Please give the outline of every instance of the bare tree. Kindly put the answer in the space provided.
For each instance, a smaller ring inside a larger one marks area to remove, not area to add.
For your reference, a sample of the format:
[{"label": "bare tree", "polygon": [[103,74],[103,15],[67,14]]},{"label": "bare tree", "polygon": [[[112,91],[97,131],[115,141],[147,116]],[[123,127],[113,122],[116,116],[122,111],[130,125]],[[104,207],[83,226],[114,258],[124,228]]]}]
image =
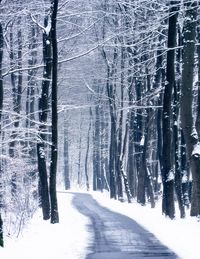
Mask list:
[{"label": "bare tree", "polygon": [[194,127],[194,121],[192,111],[193,94],[194,66],[195,43],[196,37],[196,28],[197,6],[197,1],[189,0],[191,1],[184,1],[186,11],[185,15],[186,17],[184,25],[183,40],[184,43],[183,48],[183,68],[182,77],[181,100],[181,124],[183,131],[185,142],[186,142],[187,156],[189,160],[193,179],[192,184],[192,191],[191,212],[191,216],[196,216],[200,215],[200,176],[199,172],[200,168],[200,155],[198,149],[199,145],[199,138],[196,131]]},{"label": "bare tree", "polygon": [[174,86],[175,82],[175,52],[174,48],[176,45],[176,36],[177,32],[176,31],[178,11],[177,8],[177,1],[170,1],[170,8],[168,30],[168,47],[169,49],[167,53],[167,64],[166,77],[167,83],[165,87],[164,93],[163,106],[163,141],[162,164],[162,168],[163,190],[163,206],[162,204],[163,213],[173,219],[175,215],[174,198],[174,172],[171,154],[171,145],[172,141],[171,130],[171,122],[172,112],[171,108],[172,100],[172,90]]},{"label": "bare tree", "polygon": [[57,89],[58,59],[57,37],[56,23],[57,23],[58,0],[52,0],[51,3],[52,15],[51,17],[52,21],[51,28],[52,50],[52,100],[51,104],[52,108],[52,139],[51,154],[50,175],[50,190],[51,212],[51,223],[57,223],[59,222],[59,218],[57,201],[56,186],[57,164],[58,142],[58,122],[57,101]]},{"label": "bare tree", "polygon": [[40,123],[39,128],[39,136],[40,138],[37,144],[38,169],[39,173],[40,185],[40,193],[41,203],[43,214],[43,219],[46,220],[50,218],[50,204],[49,195],[48,178],[46,162],[46,158],[45,145],[47,129],[46,125],[47,121],[48,113],[49,91],[50,83],[52,72],[52,66],[51,35],[49,31],[46,30],[51,22],[50,17],[47,15],[44,22],[43,39],[43,55],[44,69],[43,74],[42,89],[41,96],[39,100],[39,119]]}]

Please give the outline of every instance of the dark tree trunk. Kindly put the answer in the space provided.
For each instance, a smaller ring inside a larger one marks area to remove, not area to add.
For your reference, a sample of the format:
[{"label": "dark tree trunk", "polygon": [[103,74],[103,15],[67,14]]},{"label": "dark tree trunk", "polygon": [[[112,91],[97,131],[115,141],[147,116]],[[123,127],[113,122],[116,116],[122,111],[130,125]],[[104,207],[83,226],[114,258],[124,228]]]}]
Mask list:
[{"label": "dark tree trunk", "polygon": [[[134,127],[135,113],[133,108],[130,108],[127,115],[129,127],[128,128],[128,154],[127,169],[127,173],[131,196],[135,198],[137,194],[137,181],[136,168],[134,156]],[[129,58],[128,63],[128,73],[127,77],[128,91],[128,98],[129,106],[133,105],[134,99],[134,92],[135,78],[133,77],[134,65],[134,60],[133,56],[134,50],[131,46],[132,42],[130,39],[129,35],[127,34],[126,42],[127,46],[126,53],[127,51],[127,58]],[[132,30],[132,22],[131,15],[125,15],[125,25],[127,30],[130,31]],[[125,11],[127,14],[132,11],[132,6],[127,5],[126,7],[125,5]]]},{"label": "dark tree trunk", "polygon": [[153,183],[152,176],[150,175],[150,171],[148,170],[146,160],[147,162],[147,158],[148,144],[150,132],[150,128],[152,121],[153,112],[155,112],[151,109],[148,109],[147,112],[147,116],[144,134],[144,143],[142,149],[141,165],[140,169],[140,173],[138,177],[138,185],[137,202],[143,204],[141,205],[145,205],[146,201],[146,188],[148,188],[148,192],[150,197],[151,207],[154,208],[155,206],[155,200],[154,196]]},{"label": "dark tree trunk", "polygon": [[117,130],[118,134],[117,159],[117,166],[116,170],[117,174],[117,182],[118,186],[117,190],[118,198],[119,200],[123,200],[122,178],[123,166],[122,151],[123,139],[123,121],[124,113],[123,109],[124,103],[124,69],[125,63],[124,65],[125,59],[125,50],[122,46],[121,51],[121,90],[121,97],[120,104],[119,121],[119,125]]},{"label": "dark tree trunk", "polygon": [[[158,182],[159,175],[160,173],[160,169],[162,166],[162,108],[158,108],[156,112],[156,119],[155,124],[156,122],[157,139],[157,143],[156,154],[157,163],[155,167],[155,181],[154,190],[157,198],[160,190],[160,185]],[[158,89],[164,85],[165,79],[165,70],[163,67],[163,52],[161,43],[163,39],[163,38],[162,34],[161,36],[160,34],[159,39],[156,62],[156,72],[153,87],[153,89]],[[162,104],[162,93],[163,92],[159,93],[158,97],[155,101],[155,105],[161,106]]]},{"label": "dark tree trunk", "polygon": [[[2,115],[3,103],[3,84],[2,71],[2,67],[3,51],[3,40],[4,42],[3,35],[3,30],[1,22],[0,24],[0,126],[1,124]],[[1,205],[2,201],[0,199],[0,246],[2,247],[4,246],[3,233],[3,221],[1,215]],[[0,127],[0,136],[1,134],[1,125]],[[0,183],[1,181],[1,172],[0,174]],[[1,185],[0,187],[1,189]],[[1,195],[0,197],[1,199]]]},{"label": "dark tree trunk", "polygon": [[174,86],[175,80],[175,51],[174,49],[176,45],[176,36],[177,32],[176,31],[178,12],[176,5],[177,5],[177,1],[170,1],[170,9],[168,29],[168,47],[169,49],[167,53],[167,62],[166,79],[167,83],[165,86],[163,104],[163,141],[162,162],[162,170],[163,192],[163,200],[162,207],[163,213],[173,219],[175,215],[174,198],[174,173],[171,156],[172,144],[171,146],[172,141],[171,130],[171,122],[172,112],[171,108],[172,104],[172,90]]},{"label": "dark tree trunk", "polygon": [[44,220],[48,220],[50,217],[50,206],[49,195],[49,191],[47,175],[46,163],[46,159],[44,143],[39,143],[38,142],[37,147],[38,166],[38,167],[40,183],[39,185],[40,189],[40,200],[43,214],[43,218]]},{"label": "dark tree trunk", "polygon": [[[135,198],[137,194],[137,180],[135,163],[134,154],[134,146],[135,148],[134,141],[134,128],[135,122],[134,124],[135,117],[135,113],[133,108],[132,107],[128,113],[129,126],[128,139],[128,165],[127,163],[128,171],[128,179],[130,188],[131,196]],[[130,60],[129,64],[128,79],[128,90],[129,106],[131,106],[133,104],[134,98],[133,80],[132,75],[132,71],[131,67],[132,63]]]},{"label": "dark tree trunk", "polygon": [[116,123],[114,118],[112,116],[111,119],[111,124],[110,141],[110,146],[109,159],[109,163],[110,181],[110,198],[114,198],[115,199],[117,198],[116,185],[116,175],[115,171],[116,163],[116,147],[117,149],[116,142]]},{"label": "dark tree trunk", "polygon": [[181,151],[180,149],[181,155],[181,165],[182,183],[183,196],[184,202],[184,204],[188,209],[191,201],[191,200],[189,196],[189,171],[190,173],[188,166],[186,154],[186,146],[184,138],[183,132],[181,129]]},{"label": "dark tree trunk", "polygon": [[129,126],[129,119],[127,116],[127,119],[126,124],[124,137],[122,151],[120,159],[120,173],[123,179],[125,191],[126,193],[128,203],[131,203],[132,201],[132,197],[133,197],[131,193],[129,184],[127,174],[125,173],[124,166],[124,159],[126,151],[127,142],[128,138]]},{"label": "dark tree trunk", "polygon": [[107,94],[109,98],[110,119],[110,140],[109,159],[109,165],[110,185],[110,198],[114,198],[115,199],[117,198],[116,181],[116,174],[115,170],[116,166],[116,153],[117,149],[116,136],[117,132],[116,131],[116,118],[114,110],[115,108],[114,109],[115,103],[114,105],[113,87],[110,77],[110,69],[108,66],[107,77],[107,82],[106,86],[107,90]]},{"label": "dark tree trunk", "polygon": [[183,51],[183,64],[182,79],[181,110],[181,125],[183,130],[185,142],[186,142],[187,156],[189,160],[191,169],[193,182],[192,187],[191,216],[196,216],[200,215],[200,176],[199,172],[200,168],[200,156],[199,152],[195,148],[199,146],[199,142],[197,133],[194,129],[194,124],[192,111],[193,91],[193,84],[194,62],[196,30],[197,6],[197,1],[191,1],[185,1],[186,13],[185,15],[186,17],[184,25],[183,40],[184,40]]},{"label": "dark tree trunk", "polygon": [[131,193],[132,197],[136,197],[137,190],[136,185],[137,187],[136,180],[136,175],[134,159],[134,122],[135,114],[133,109],[131,109],[129,113],[129,134],[128,139],[129,137],[128,144],[128,179]]},{"label": "dark tree trunk", "polygon": [[58,58],[57,39],[56,28],[56,24],[58,5],[58,0],[52,0],[51,2],[52,8],[52,25],[51,29],[52,47],[52,103],[51,101],[52,107],[52,139],[51,154],[50,175],[50,191],[51,213],[51,223],[57,223],[59,222],[59,218],[57,200],[56,186],[57,164],[58,140],[58,130],[57,126],[58,122],[57,101],[57,73]]},{"label": "dark tree trunk", "polygon": [[[174,122],[173,129],[174,156],[175,162],[175,188],[177,196],[178,204],[179,204],[180,216],[181,218],[185,218],[185,210],[183,197],[182,184],[182,176],[179,158],[179,122],[179,107],[180,95],[179,97],[180,89],[180,79],[178,79],[174,85],[174,93],[173,114],[173,124]],[[181,72],[180,66],[181,62],[181,49],[177,49],[177,61],[176,70],[178,77],[179,78],[180,78]],[[181,42],[180,29],[179,27],[178,33],[179,37],[178,40],[179,44],[177,45],[182,46]]]},{"label": "dark tree trunk", "polygon": [[[51,42],[51,36],[44,31],[43,34],[43,56],[44,66],[42,86],[42,91],[41,96],[39,100],[39,119],[40,123],[39,130],[40,142],[37,143],[38,170],[39,171],[40,187],[40,195],[41,203],[43,214],[43,219],[47,221],[50,217],[50,203],[49,196],[48,177],[46,163],[46,158],[45,145],[47,129],[46,126],[48,113],[48,109],[49,89],[50,83],[52,70],[51,51],[51,44],[48,44],[48,42]],[[48,15],[43,23],[46,28],[50,22]]]}]

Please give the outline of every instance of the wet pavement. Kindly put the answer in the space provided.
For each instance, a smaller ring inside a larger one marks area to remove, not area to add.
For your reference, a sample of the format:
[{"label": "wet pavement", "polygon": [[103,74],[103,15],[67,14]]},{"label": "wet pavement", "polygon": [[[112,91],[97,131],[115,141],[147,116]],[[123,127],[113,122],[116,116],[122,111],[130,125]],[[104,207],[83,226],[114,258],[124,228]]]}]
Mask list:
[{"label": "wet pavement", "polygon": [[80,193],[74,193],[73,204],[77,209],[81,213],[88,217],[89,217],[91,223],[88,226],[88,230],[94,238],[87,250],[91,252],[87,255],[86,259],[136,259],[147,258],[156,259],[161,258],[172,259],[179,258],[175,253],[161,243],[154,235],[143,228],[135,221],[126,216],[113,212],[108,209],[101,206],[93,199],[91,195],[87,194]]}]

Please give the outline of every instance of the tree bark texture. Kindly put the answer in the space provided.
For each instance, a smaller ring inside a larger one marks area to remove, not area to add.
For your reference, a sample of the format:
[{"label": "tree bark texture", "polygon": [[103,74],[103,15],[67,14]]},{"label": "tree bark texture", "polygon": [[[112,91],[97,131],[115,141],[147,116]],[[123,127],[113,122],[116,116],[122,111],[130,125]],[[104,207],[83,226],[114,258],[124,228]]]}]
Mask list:
[{"label": "tree bark texture", "polygon": [[50,175],[50,191],[51,213],[51,223],[58,223],[59,221],[58,207],[57,203],[56,182],[57,169],[58,139],[58,122],[57,101],[57,77],[58,67],[57,69],[58,61],[58,53],[57,42],[56,23],[58,7],[58,0],[53,0],[52,2],[51,0],[52,8],[52,25],[51,29],[52,47],[52,101],[52,139],[51,154]]},{"label": "tree bark texture", "polygon": [[[48,113],[48,108],[49,90],[52,71],[52,57],[51,44],[47,44],[51,42],[51,36],[44,31],[43,34],[43,56],[44,66],[42,86],[42,91],[41,96],[39,100],[39,122],[40,120],[39,133],[40,140],[37,144],[38,169],[39,173],[40,185],[40,189],[41,203],[43,214],[43,219],[47,221],[50,217],[50,202],[49,195],[48,176],[46,164],[46,158],[45,145],[47,129],[46,125],[47,121]],[[50,22],[48,15],[44,21],[44,26],[47,27]]]},{"label": "tree bark texture", "polygon": [[[179,114],[180,94],[180,80],[181,68],[180,70],[181,62],[181,49],[178,49],[176,55],[176,61],[177,59],[176,66],[176,72],[178,76],[178,78],[175,83],[174,86],[174,91],[173,98],[174,96],[173,111],[173,136],[174,150],[175,170],[175,187],[178,203],[179,204],[180,216],[181,218],[185,218],[185,209],[183,196],[182,183],[182,176],[180,163],[179,156],[179,145],[180,147],[179,138]],[[178,46],[181,46],[180,28],[178,26],[178,42],[179,42]]]},{"label": "tree bark texture", "polygon": [[196,216],[200,215],[200,176],[199,172],[200,168],[200,154],[195,152],[195,147],[199,145],[197,132],[194,128],[194,121],[192,113],[193,89],[193,85],[194,59],[195,47],[196,29],[197,7],[197,1],[190,0],[192,1],[185,1],[185,5],[186,9],[183,37],[183,69],[182,76],[181,113],[181,124],[183,131],[184,137],[186,144],[187,153],[190,164],[192,175],[192,191],[191,212],[191,216]]},{"label": "tree bark texture", "polygon": [[[3,84],[2,71],[2,67],[3,51],[3,45],[4,41],[3,36],[3,30],[1,22],[0,24],[0,126],[1,124],[2,113],[3,105]],[[3,233],[3,221],[1,215],[1,206],[0,207],[0,246],[2,247],[4,246]],[[0,183],[1,181],[1,172],[0,174]],[[0,127],[0,135],[1,133],[1,125]],[[1,200],[0,199],[0,203],[1,205]],[[1,184],[0,187],[1,189]],[[0,197],[1,199],[1,195]]]},{"label": "tree bark texture", "polygon": [[175,80],[175,51],[174,49],[176,45],[176,37],[177,31],[176,33],[177,20],[178,14],[176,5],[178,1],[170,1],[170,9],[168,27],[168,42],[167,63],[166,78],[167,82],[165,86],[164,92],[163,107],[163,141],[162,162],[162,170],[163,192],[163,197],[162,208],[164,214],[172,219],[175,217],[174,196],[174,172],[173,165],[171,157],[172,144],[172,136],[171,132],[172,128],[171,124],[172,114],[171,105],[172,107],[172,90],[174,86]]}]

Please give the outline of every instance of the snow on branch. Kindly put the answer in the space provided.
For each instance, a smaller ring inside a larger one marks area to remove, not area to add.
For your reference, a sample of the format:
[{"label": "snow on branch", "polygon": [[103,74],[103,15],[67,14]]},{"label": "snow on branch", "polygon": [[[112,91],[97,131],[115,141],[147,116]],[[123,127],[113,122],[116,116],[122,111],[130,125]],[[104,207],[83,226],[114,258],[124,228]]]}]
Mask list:
[{"label": "snow on branch", "polygon": [[194,148],[192,152],[192,156],[197,157],[195,158],[199,158],[200,156],[200,142],[198,142],[198,143],[194,145]]},{"label": "snow on branch", "polygon": [[47,26],[45,27],[40,24],[35,18],[32,14],[30,14],[31,18],[34,23],[38,25],[39,29],[40,27],[46,35],[50,35],[49,34],[51,30],[51,23],[49,18],[49,14],[48,17],[47,22]]}]

